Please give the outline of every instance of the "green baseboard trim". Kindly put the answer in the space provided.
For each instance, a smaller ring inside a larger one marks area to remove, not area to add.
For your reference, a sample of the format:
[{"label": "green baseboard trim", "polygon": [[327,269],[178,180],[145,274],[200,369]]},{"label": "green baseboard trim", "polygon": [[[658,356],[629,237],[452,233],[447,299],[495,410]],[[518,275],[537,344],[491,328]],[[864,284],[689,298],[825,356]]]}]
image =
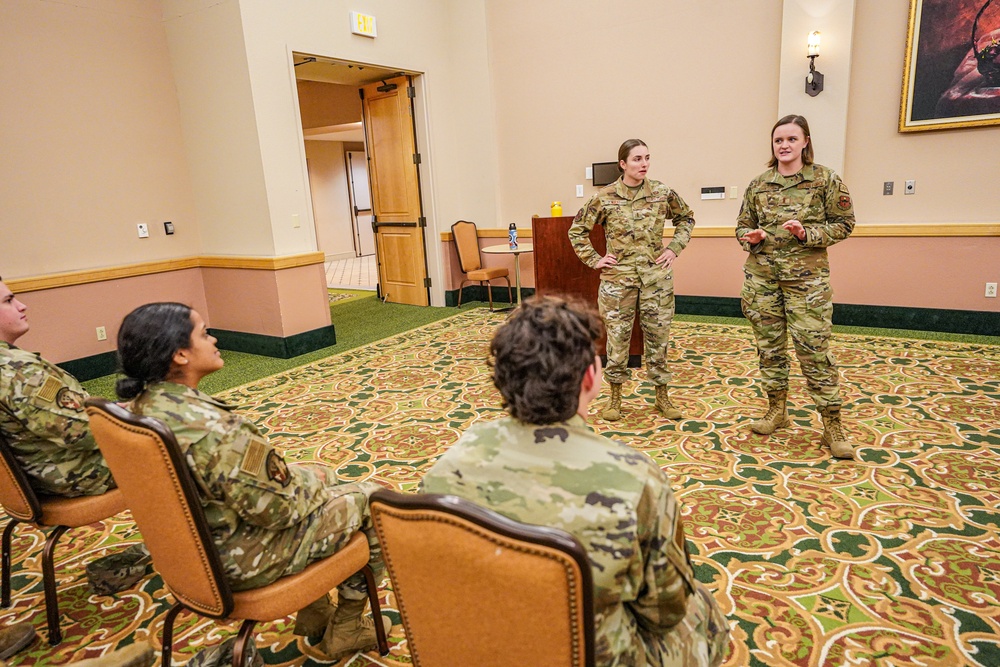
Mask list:
[{"label": "green baseboard trim", "polygon": [[683,296],[678,294],[675,298],[675,310],[677,314],[694,315],[701,315],[719,317],[743,317],[740,298],[721,297]]},{"label": "green baseboard trim", "polygon": [[[475,301],[488,302],[487,292],[485,287],[478,285],[467,285],[462,290],[462,302],[463,304]],[[506,285],[500,286],[492,285],[492,298],[494,303],[511,303]],[[458,296],[459,290],[449,290],[445,292],[445,306],[453,307],[458,305]],[[528,288],[522,287],[521,293],[525,300],[534,294],[534,288]],[[517,292],[516,288],[512,288],[513,295],[516,300]]]},{"label": "green baseboard trim", "polygon": [[996,312],[922,308],[912,308],[889,306],[875,306],[848,304],[834,304],[833,323],[839,325],[913,330],[991,336],[1000,336],[1000,313]]},{"label": "green baseboard trim", "polygon": [[[995,312],[847,304],[834,303],[833,321],[835,325],[866,327],[992,336],[1000,336],[1000,313]],[[743,317],[739,298],[725,297],[676,296],[677,314],[725,317]]]},{"label": "green baseboard trim", "polygon": [[335,326],[330,325],[321,328],[286,337],[280,337],[216,329],[210,329],[209,333],[218,339],[217,346],[221,349],[248,353],[277,358],[286,359],[304,354],[336,344]]},{"label": "green baseboard trim", "polygon": [[71,374],[81,382],[112,374],[118,370],[117,352],[107,352],[99,354],[58,363],[59,367]]}]

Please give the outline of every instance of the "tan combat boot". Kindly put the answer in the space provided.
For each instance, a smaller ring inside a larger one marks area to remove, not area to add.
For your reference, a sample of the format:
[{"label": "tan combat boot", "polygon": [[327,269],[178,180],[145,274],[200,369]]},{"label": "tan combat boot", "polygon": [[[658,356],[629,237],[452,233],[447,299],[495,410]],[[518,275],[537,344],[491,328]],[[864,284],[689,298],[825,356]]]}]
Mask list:
[{"label": "tan combat boot", "polygon": [[32,643],[36,635],[35,631],[32,625],[26,622],[20,622],[0,629],[0,659],[5,659],[13,655],[27,646]]},{"label": "tan combat boot", "polygon": [[336,606],[333,602],[331,595],[327,594],[296,613],[296,617],[293,634],[308,637],[321,637],[328,626],[336,610]]},{"label": "tan combat boot", "polygon": [[600,414],[601,418],[606,421],[618,421],[621,417],[621,403],[622,383],[611,383],[611,397]]},{"label": "tan combat boot", "polygon": [[769,435],[779,428],[790,426],[790,420],[787,411],[786,403],[787,399],[787,391],[777,391],[775,392],[768,392],[768,409],[764,416],[760,419],[751,423],[750,427],[753,432],[764,435]]},{"label": "tan combat boot", "polygon": [[829,447],[834,457],[844,459],[854,459],[854,447],[848,440],[843,431],[839,407],[828,407],[820,409],[824,430],[821,441],[823,445]]},{"label": "tan combat boot", "polygon": [[[364,614],[368,599],[350,600],[341,598],[336,612],[331,620],[319,648],[329,660],[336,660],[349,654],[361,651],[369,651],[378,648],[377,637],[373,619]],[[383,616],[377,621],[382,622],[387,635],[391,627],[391,621]]]},{"label": "tan combat boot", "polygon": [[666,385],[659,385],[655,387],[656,395],[655,407],[663,417],[670,419],[682,419],[682,412],[672,404],[669,397],[669,387]]}]

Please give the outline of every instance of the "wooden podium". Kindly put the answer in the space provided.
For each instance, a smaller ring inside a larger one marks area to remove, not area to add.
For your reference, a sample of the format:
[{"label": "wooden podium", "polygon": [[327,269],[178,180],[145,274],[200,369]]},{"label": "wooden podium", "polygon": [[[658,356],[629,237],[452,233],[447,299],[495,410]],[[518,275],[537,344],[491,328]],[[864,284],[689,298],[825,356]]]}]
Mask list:
[{"label": "wooden podium", "polygon": [[[532,235],[535,284],[535,293],[559,293],[576,296],[591,304],[597,311],[597,298],[600,281],[600,271],[587,267],[576,255],[569,241],[568,232],[574,218],[570,216],[554,217],[532,217]],[[629,367],[636,367],[640,365],[643,348],[642,334],[637,309],[629,350]],[[591,230],[590,240],[596,250],[603,255],[606,251],[606,243],[603,226],[597,225]],[[598,353],[606,357],[606,340],[603,336],[598,343]]]}]

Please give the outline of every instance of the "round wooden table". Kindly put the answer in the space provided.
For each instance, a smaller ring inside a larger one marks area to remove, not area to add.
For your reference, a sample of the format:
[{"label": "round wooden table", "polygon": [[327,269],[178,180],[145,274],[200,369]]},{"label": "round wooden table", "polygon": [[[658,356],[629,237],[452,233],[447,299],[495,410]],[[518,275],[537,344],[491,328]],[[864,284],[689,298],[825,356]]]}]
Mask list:
[{"label": "round wooden table", "polygon": [[481,252],[488,254],[509,254],[514,255],[515,273],[515,281],[517,293],[517,302],[519,305],[522,301],[519,265],[519,255],[523,253],[529,253],[533,252],[533,245],[530,243],[520,242],[517,246],[512,248],[508,243],[482,247]]}]

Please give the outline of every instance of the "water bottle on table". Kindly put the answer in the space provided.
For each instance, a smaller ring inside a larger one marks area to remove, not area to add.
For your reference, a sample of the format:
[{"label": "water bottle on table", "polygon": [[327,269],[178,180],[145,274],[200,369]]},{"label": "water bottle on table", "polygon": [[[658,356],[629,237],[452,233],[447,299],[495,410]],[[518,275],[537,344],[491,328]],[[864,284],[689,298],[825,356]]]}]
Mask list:
[{"label": "water bottle on table", "polygon": [[510,249],[515,249],[518,247],[517,236],[517,230],[514,222],[509,225],[509,245]]}]

